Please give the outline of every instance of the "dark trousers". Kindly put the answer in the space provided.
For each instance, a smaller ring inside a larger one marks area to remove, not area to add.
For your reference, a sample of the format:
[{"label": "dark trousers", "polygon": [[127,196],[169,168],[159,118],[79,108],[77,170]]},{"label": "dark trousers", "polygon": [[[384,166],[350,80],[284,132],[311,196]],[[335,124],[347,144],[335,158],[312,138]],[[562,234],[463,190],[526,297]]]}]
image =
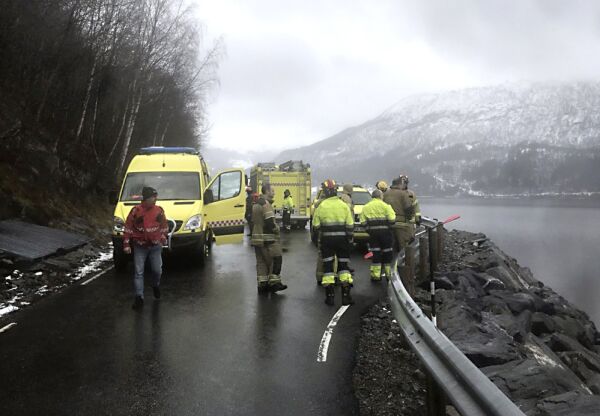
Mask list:
[{"label": "dark trousers", "polygon": [[321,252],[323,264],[323,276],[322,283],[324,286],[335,283],[334,261],[337,256],[338,263],[337,268],[339,281],[343,284],[352,284],[352,278],[350,273],[348,264],[350,260],[350,244],[347,238],[335,236],[336,237],[321,237]]},{"label": "dark trousers", "polygon": [[394,238],[392,232],[388,230],[369,231],[369,246],[370,250],[373,254],[372,261],[373,264],[391,264],[393,251]]},{"label": "dark trousers", "polygon": [[282,223],[284,228],[286,229],[290,229],[291,227],[291,211],[286,209],[284,209],[282,215]]}]

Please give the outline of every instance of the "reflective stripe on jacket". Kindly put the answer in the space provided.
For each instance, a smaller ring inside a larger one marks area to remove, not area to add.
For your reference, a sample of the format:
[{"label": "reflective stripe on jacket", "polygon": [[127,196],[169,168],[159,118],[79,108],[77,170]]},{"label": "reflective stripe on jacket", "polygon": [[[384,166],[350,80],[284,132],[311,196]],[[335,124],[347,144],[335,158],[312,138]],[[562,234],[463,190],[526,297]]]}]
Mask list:
[{"label": "reflective stripe on jacket", "polygon": [[284,209],[291,210],[294,208],[294,204],[293,199],[291,196],[287,196],[289,197],[284,198],[282,205],[283,210]]},{"label": "reflective stripe on jacket", "polygon": [[337,196],[333,196],[322,201],[315,211],[313,218],[313,227],[316,231],[320,231],[322,237],[351,237],[353,232],[354,224],[353,216],[348,205]]},{"label": "reflective stripe on jacket", "polygon": [[394,224],[396,217],[394,210],[390,205],[378,198],[374,198],[364,206],[360,216],[361,223],[365,225],[366,231],[385,230],[390,228],[390,226]]},{"label": "reflective stripe on jacket", "polygon": [[251,245],[256,246],[263,246],[265,242],[266,244],[274,242],[279,234],[279,229],[275,221],[275,216],[271,205],[264,195],[261,195],[256,204],[253,205],[252,212],[252,216],[253,228],[251,240]]}]

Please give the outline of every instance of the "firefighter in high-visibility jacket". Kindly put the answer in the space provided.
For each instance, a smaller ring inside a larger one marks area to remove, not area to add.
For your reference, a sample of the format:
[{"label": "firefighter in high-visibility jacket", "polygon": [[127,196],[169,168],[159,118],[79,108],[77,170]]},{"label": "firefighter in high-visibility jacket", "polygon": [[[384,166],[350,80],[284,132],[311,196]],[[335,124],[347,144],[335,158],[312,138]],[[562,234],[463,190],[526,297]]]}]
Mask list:
[{"label": "firefighter in high-visibility jacket", "polygon": [[336,185],[330,178],[323,183],[323,190],[325,198],[316,209],[313,218],[313,228],[319,232],[324,275],[323,273],[322,284],[326,290],[325,304],[334,305],[335,286],[334,260],[337,255],[338,262],[338,278],[342,288],[342,305],[349,305],[353,303],[351,296],[351,289],[353,281],[349,268],[350,244],[352,239],[354,224],[353,216],[348,205],[337,196]]},{"label": "firefighter in high-visibility jacket", "polygon": [[389,279],[391,276],[391,265],[393,254],[393,236],[391,228],[395,222],[396,215],[392,207],[383,201],[383,193],[378,188],[372,192],[372,200],[365,205],[360,215],[360,219],[366,230],[369,235],[369,248],[372,254],[372,263],[370,269],[371,280],[380,282],[382,274],[382,266],[385,274]]},{"label": "firefighter in high-visibility jacket", "polygon": [[[347,204],[350,209],[352,215],[354,215],[354,205],[351,196],[353,188],[353,184],[345,184],[342,191],[339,195],[339,198]],[[320,248],[320,243],[317,237],[318,254],[316,270],[316,276],[317,284],[321,285],[323,276],[323,265]],[[325,198],[324,192],[320,199],[315,202],[315,210],[319,205]],[[350,266],[348,266],[352,274],[353,271]],[[336,263],[334,260],[334,271]]]},{"label": "firefighter in high-visibility jacket", "polygon": [[[405,248],[415,236],[415,228],[414,223],[410,220],[416,219],[415,214],[415,207],[413,203],[416,199],[413,191],[412,195],[407,189],[408,179],[407,175],[400,175],[398,178],[394,179],[391,186],[385,194],[383,200],[387,203],[391,205],[396,215],[395,222],[392,228],[395,237],[396,249],[399,251]],[[417,220],[420,222],[420,212]]]},{"label": "firefighter in high-visibility jacket", "polygon": [[284,199],[282,205],[283,212],[282,213],[282,223],[285,231],[291,231],[291,216],[293,212],[294,208],[294,201],[288,188],[284,192]]},{"label": "firefighter in high-visibility jacket", "polygon": [[251,243],[255,248],[258,292],[275,292],[284,290],[288,287],[282,283],[280,274],[282,266],[282,250],[280,242],[279,228],[275,220],[275,215],[271,204],[275,195],[274,188],[268,183],[264,183],[261,189],[262,193],[252,208],[252,221],[253,227]]}]

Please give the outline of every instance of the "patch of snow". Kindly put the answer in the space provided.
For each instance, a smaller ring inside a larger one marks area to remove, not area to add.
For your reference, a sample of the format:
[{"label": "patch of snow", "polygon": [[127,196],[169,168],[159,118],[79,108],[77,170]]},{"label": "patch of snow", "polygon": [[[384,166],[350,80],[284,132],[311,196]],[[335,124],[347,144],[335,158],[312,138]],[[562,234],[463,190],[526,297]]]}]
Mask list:
[{"label": "patch of snow", "polygon": [[0,304],[0,317],[17,310],[20,309],[16,306],[11,305],[3,307],[5,306],[2,304]]},{"label": "patch of snow", "polygon": [[10,280],[8,281],[12,280],[12,277],[10,275],[4,277],[5,280]]},{"label": "patch of snow", "polygon": [[107,261],[111,260],[113,256],[112,249],[102,252],[100,252],[99,256],[88,264],[80,267],[74,274],[73,281],[79,280],[89,274],[101,270],[101,265]]},{"label": "patch of snow", "polygon": [[42,294],[49,292],[47,285],[44,285],[38,289],[35,293],[40,295],[44,295]]},{"label": "patch of snow", "polygon": [[7,301],[8,304],[12,304],[16,303],[17,300],[19,300],[19,294],[16,295],[18,296],[15,296],[11,299]]},{"label": "patch of snow", "polygon": [[546,366],[564,368],[561,364],[557,362],[545,354],[538,346],[530,344],[526,344],[526,348],[532,353],[535,359],[540,365],[544,365]]},{"label": "patch of snow", "polygon": [[39,271],[35,273],[35,276],[42,276],[43,274],[43,272],[41,271]]}]

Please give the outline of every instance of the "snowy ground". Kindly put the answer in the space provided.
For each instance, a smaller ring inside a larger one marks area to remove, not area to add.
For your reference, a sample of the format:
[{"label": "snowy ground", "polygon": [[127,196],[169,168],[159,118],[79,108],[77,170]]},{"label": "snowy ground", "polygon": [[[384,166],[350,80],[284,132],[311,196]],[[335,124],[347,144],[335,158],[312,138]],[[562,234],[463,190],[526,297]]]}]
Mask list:
[{"label": "snowy ground", "polygon": [[17,259],[5,257],[0,258],[0,319],[31,304],[50,293],[56,292],[83,278],[91,275],[108,267],[112,257],[112,245],[99,246],[92,244],[88,244],[80,248],[60,256],[55,256],[31,263],[25,263]]}]

